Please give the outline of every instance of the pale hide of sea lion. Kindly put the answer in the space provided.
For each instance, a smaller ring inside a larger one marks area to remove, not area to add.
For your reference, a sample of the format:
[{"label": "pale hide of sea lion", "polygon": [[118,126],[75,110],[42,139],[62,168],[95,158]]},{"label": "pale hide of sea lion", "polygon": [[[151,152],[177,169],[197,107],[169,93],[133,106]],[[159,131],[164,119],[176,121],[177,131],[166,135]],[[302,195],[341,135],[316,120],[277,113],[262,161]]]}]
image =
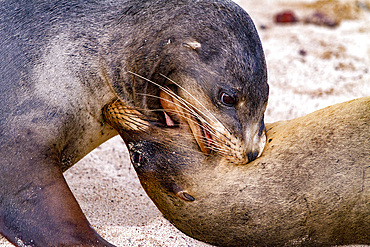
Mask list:
[{"label": "pale hide of sea lion", "polygon": [[[172,146],[166,150],[161,147],[161,143],[145,140],[128,143],[132,161],[142,184],[149,196],[166,218],[187,235],[218,246],[321,246],[363,244],[370,244],[370,96],[332,106],[292,120],[267,124],[267,144],[261,157],[250,163],[242,165],[234,165],[219,157],[211,159],[200,152],[194,151],[196,142],[190,138],[186,139],[177,131],[172,133]],[[187,124],[180,131],[189,132]]]}]

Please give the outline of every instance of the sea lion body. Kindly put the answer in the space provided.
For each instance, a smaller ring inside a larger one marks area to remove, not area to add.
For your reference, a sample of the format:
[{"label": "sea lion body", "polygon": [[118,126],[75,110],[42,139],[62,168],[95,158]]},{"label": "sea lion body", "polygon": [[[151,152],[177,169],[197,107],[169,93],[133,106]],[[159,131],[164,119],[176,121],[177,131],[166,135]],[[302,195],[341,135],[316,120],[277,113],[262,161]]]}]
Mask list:
[{"label": "sea lion body", "polygon": [[[173,144],[170,149],[164,150],[159,143],[144,141],[128,144],[133,163],[142,184],[147,193],[166,218],[182,231],[192,237],[219,246],[326,246],[359,244],[370,245],[370,127],[370,97],[365,97],[329,107],[296,119],[266,125],[267,129],[267,144],[262,156],[249,164],[237,165],[222,161],[218,158],[205,160],[198,152],[192,152],[193,163],[189,162],[191,146],[197,144],[192,140],[182,140],[181,144],[187,143],[189,149],[184,152],[180,145],[176,145],[180,131],[173,133]],[[185,125],[182,131],[189,131]]]},{"label": "sea lion body", "polygon": [[[196,141],[196,150],[206,157],[221,156],[226,160],[239,164],[251,161],[261,154],[265,141],[263,115],[267,103],[268,91],[265,60],[260,41],[251,19],[240,7],[230,1],[85,1],[44,1],[32,2],[4,1],[0,7],[0,99],[2,103],[0,110],[0,233],[17,246],[53,246],[57,245],[110,246],[91,227],[83,214],[64,179],[62,173],[96,147],[119,132],[126,141],[142,139],[166,140],[167,130],[178,128],[178,123],[185,118],[192,130],[191,135]],[[118,102],[123,107],[125,116],[119,115],[120,125],[111,127],[107,122],[111,116],[102,112]],[[179,102],[180,112],[168,103]]]}]

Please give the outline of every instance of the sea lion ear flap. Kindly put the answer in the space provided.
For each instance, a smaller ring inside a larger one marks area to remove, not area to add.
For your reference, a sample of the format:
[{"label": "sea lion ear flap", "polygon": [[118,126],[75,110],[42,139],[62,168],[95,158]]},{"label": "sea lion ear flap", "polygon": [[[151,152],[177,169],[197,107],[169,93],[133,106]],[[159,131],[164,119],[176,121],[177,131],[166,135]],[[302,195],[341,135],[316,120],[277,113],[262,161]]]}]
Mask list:
[{"label": "sea lion ear flap", "polygon": [[199,51],[201,47],[201,43],[200,43],[196,41],[188,41],[190,42],[186,42],[182,44],[184,47],[197,51]]}]

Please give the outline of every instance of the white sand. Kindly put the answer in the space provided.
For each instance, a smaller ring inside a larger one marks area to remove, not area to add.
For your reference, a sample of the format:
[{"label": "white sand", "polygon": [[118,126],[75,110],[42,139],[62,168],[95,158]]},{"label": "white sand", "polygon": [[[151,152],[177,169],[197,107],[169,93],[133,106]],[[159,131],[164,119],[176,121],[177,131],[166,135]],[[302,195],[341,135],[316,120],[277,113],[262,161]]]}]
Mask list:
[{"label": "white sand", "polygon": [[[282,1],[276,0],[238,0],[237,3],[244,7],[251,16],[257,26],[264,47],[269,73],[270,94],[269,103],[266,115],[266,122],[271,122],[298,117],[329,105],[364,96],[370,96],[370,10],[360,9],[356,20],[343,20],[339,27],[334,29],[299,23],[292,25],[277,25],[273,23],[273,15],[278,11],[286,9],[293,9],[300,18],[314,11],[295,4],[299,2],[315,2],[308,0],[295,1],[291,0]],[[142,189],[134,170],[129,161],[127,150],[119,137],[115,137],[95,150],[64,174],[70,186],[90,222],[105,239],[118,246],[210,246],[184,235],[164,219]],[[347,1],[343,0],[342,3],[349,3],[350,10],[356,9],[353,1]],[[0,246],[12,246],[4,239],[0,239]],[[306,56],[298,55],[301,48],[307,52]],[[361,2],[370,6],[370,0],[365,0]],[[261,25],[268,27],[262,31]]]}]

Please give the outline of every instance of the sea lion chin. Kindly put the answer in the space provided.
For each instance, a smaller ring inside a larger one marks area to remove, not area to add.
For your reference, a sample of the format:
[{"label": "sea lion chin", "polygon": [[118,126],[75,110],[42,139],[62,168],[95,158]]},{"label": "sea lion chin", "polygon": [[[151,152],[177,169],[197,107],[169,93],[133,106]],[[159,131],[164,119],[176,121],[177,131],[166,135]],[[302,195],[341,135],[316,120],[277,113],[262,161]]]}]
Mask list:
[{"label": "sea lion chin", "polygon": [[[148,140],[129,143],[129,150],[135,169],[146,192],[166,218],[187,235],[218,246],[326,246],[360,244],[370,244],[370,178],[369,173],[370,155],[370,96],[332,106],[293,120],[267,124],[267,144],[261,157],[250,163],[242,165],[235,165],[217,157],[210,159],[191,147],[197,144],[190,138],[186,140],[186,128],[172,133],[172,146],[163,149],[160,143]],[[139,153],[140,159],[132,158]]]}]

